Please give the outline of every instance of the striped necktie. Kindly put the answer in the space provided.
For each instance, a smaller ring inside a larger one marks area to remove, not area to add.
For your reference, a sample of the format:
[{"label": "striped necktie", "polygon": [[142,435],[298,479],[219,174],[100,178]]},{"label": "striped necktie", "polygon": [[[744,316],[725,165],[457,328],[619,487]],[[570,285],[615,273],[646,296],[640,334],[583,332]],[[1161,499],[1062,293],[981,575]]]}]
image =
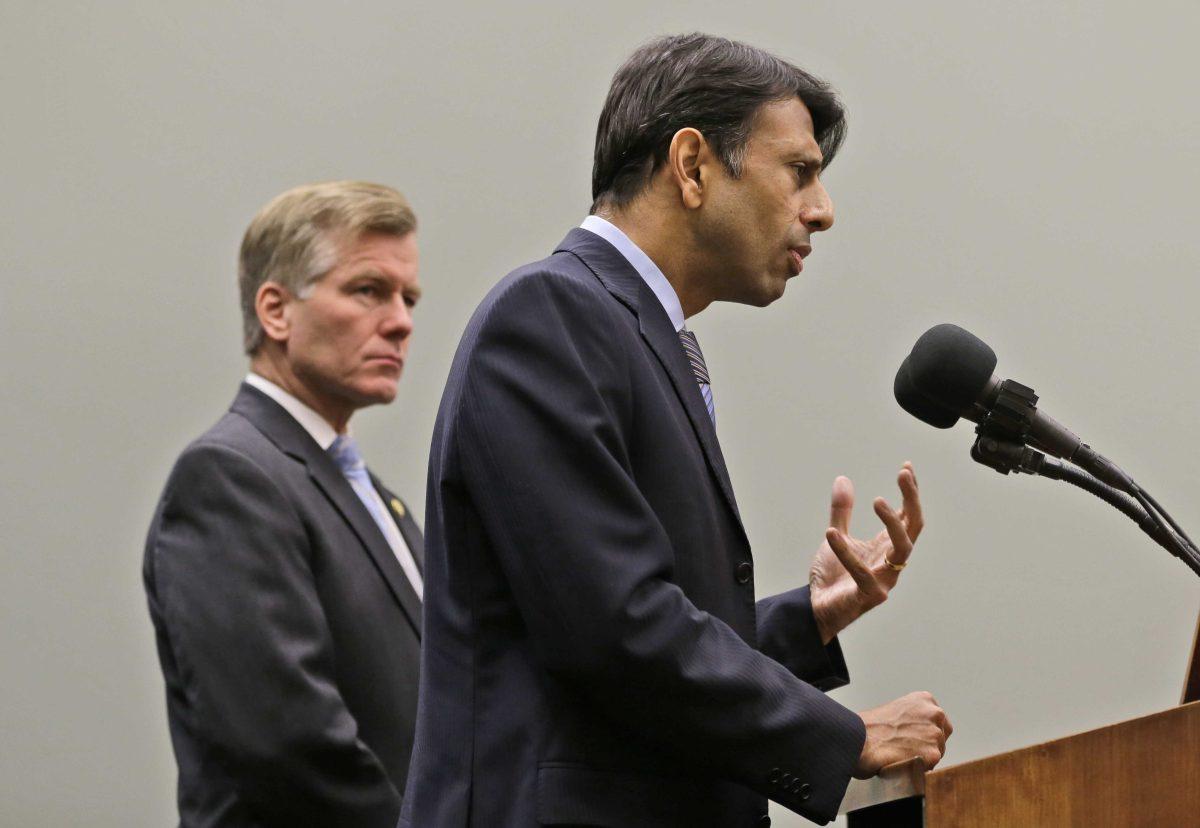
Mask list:
[{"label": "striped necktie", "polygon": [[704,359],[697,339],[694,333],[686,329],[680,329],[678,333],[680,340],[693,371],[696,380],[698,384],[707,410],[714,426],[716,425],[715,408],[710,380]]}]

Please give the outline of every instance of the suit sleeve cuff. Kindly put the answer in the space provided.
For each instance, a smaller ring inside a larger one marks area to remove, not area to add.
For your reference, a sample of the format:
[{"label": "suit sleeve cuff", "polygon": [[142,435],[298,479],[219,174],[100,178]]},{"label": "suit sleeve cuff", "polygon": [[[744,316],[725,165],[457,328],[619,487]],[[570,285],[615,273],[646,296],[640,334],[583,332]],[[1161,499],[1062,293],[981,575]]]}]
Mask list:
[{"label": "suit sleeve cuff", "polygon": [[765,598],[757,602],[757,628],[759,649],[766,655],[783,665],[795,676],[825,692],[847,685],[849,681],[848,669],[839,643],[836,637],[826,645],[821,643],[819,630],[813,616],[808,585],[787,592]]},{"label": "suit sleeve cuff", "polygon": [[829,708],[825,711],[827,728],[817,762],[799,760],[793,764],[783,763],[769,771],[765,792],[769,798],[819,824],[824,824],[835,818],[862,753],[866,735],[865,725],[858,715],[829,700]]}]

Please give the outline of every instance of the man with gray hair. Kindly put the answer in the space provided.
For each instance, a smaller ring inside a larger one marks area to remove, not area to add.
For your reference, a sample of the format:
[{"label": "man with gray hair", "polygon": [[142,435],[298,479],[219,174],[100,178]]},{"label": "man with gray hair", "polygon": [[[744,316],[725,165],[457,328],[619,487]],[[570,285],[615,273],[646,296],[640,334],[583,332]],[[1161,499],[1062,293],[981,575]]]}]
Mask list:
[{"label": "man with gray hair", "polygon": [[148,533],[143,574],[165,682],[170,732],[179,769],[178,804],[182,826],[394,826],[412,747],[420,650],[423,540],[405,504],[369,473],[347,428],[353,411],[395,398],[413,327],[413,309],[420,295],[415,215],[402,195],[391,188],[365,182],[341,181],[297,187],[275,198],[252,220],[243,240],[238,271],[246,348],[251,367],[227,414],[183,452],[170,475]]}]

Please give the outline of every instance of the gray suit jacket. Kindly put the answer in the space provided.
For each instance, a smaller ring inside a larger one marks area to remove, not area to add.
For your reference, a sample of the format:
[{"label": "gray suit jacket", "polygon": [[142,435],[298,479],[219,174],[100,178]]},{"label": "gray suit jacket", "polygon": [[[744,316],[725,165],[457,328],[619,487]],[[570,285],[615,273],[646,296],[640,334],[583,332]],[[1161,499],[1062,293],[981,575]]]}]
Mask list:
[{"label": "gray suit jacket", "polygon": [[[226,416],[184,451],[170,475],[149,530],[143,574],[165,682],[170,731],[179,768],[178,805],[183,826],[394,826],[408,770],[416,708],[421,612],[420,601],[377,525],[332,460],[282,407],[256,389],[243,384]],[[422,536],[406,507],[376,481],[420,567],[423,562]]]},{"label": "gray suit jacket", "polygon": [[658,300],[617,249],[589,231],[573,230],[551,257],[511,273],[484,299],[464,334],[444,392],[431,448],[426,520],[427,550],[424,658],[416,746],[400,825],[421,828],[556,825],[620,826],[748,826],[765,821],[767,796],[819,822],[833,817],[864,743],[863,721],[821,692],[848,680],[839,648],[822,646],[812,618],[807,587],[755,602],[752,555],[714,428],[675,330]]}]

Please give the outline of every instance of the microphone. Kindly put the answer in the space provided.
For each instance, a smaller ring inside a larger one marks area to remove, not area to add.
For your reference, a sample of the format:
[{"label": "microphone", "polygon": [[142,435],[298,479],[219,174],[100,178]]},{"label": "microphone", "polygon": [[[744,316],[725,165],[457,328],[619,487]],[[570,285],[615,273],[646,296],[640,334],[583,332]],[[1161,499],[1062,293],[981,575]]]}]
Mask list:
[{"label": "microphone", "polygon": [[[939,429],[949,429],[962,417],[978,424],[971,458],[1004,474],[1016,471],[1064,481],[1083,489],[1113,505],[1135,521],[1143,531],[1200,575],[1200,550],[1162,507],[1121,469],[1087,445],[1067,427],[1037,409],[1038,398],[1034,390],[1011,379],[1000,380],[994,372],[998,361],[995,352],[975,335],[953,324],[940,324],[923,333],[897,371],[893,388],[897,403],[915,417]],[[1068,462],[1047,458],[1048,454]]]},{"label": "microphone", "polygon": [[1090,447],[1069,429],[1037,408],[1038,397],[1032,389],[1013,380],[1002,380],[994,374],[997,358],[993,349],[976,336],[956,325],[946,323],[932,327],[919,338],[897,372],[893,389],[897,402],[913,416],[937,428],[950,429],[961,417],[977,423],[981,436],[996,435],[1030,446],[1079,466],[1106,483],[1127,492],[1132,481],[1124,472]]}]

